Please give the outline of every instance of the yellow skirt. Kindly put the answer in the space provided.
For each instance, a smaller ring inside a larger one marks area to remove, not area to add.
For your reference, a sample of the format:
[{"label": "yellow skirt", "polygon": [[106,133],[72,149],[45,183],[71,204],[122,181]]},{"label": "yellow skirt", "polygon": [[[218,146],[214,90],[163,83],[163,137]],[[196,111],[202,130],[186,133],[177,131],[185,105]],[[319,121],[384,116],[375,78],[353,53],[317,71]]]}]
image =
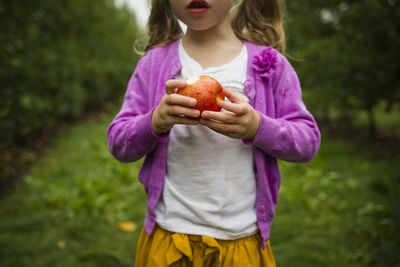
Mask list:
[{"label": "yellow skirt", "polygon": [[257,266],[268,267],[276,266],[269,241],[265,249],[260,246],[261,238],[259,234],[235,240],[221,240],[212,238],[207,236],[191,235],[170,232],[161,228],[156,226],[152,234],[148,236],[143,227],[139,240],[136,254],[135,267],[162,267],[166,266],[181,267],[186,267],[190,266],[197,267],[212,267],[217,266],[226,267],[230,266],[247,267]]}]

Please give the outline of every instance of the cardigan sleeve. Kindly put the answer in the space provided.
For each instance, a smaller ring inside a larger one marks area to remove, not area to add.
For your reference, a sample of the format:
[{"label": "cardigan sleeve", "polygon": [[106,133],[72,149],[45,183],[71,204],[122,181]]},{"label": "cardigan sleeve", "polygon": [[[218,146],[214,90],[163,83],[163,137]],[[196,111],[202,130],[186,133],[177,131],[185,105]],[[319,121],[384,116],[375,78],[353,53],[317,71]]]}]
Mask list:
[{"label": "cardigan sleeve", "polygon": [[300,84],[296,73],[286,58],[280,55],[279,60],[276,81],[276,89],[274,95],[274,100],[276,107],[276,118],[272,118],[260,112],[260,125],[257,133],[251,143],[258,147],[271,156],[284,160],[294,162],[305,162],[311,160],[318,151],[320,144],[320,133],[314,118],[303,103]]},{"label": "cardigan sleeve", "polygon": [[129,82],[124,98],[122,106],[119,112],[108,127],[107,138],[109,149],[114,157],[123,162],[129,162],[136,161],[150,152],[155,148],[158,142],[166,137],[166,135],[157,136],[152,129],[151,122],[152,114],[155,108],[150,104],[154,102],[148,97],[155,94],[150,94],[149,82],[149,60],[146,60],[148,55],[139,61],[135,70]]}]

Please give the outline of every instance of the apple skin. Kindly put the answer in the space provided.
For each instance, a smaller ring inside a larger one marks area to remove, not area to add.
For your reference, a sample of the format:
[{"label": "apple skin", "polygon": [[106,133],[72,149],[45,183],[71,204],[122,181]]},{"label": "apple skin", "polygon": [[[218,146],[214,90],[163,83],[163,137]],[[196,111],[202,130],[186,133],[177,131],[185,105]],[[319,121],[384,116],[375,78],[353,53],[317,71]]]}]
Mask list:
[{"label": "apple skin", "polygon": [[197,100],[196,106],[194,108],[198,109],[201,113],[205,110],[214,111],[220,111],[221,107],[217,104],[225,98],[223,88],[219,82],[215,79],[209,76],[205,75],[200,75],[200,76],[184,79],[187,83],[185,87],[181,88],[178,88],[177,93],[178,94],[189,97],[194,98]]}]

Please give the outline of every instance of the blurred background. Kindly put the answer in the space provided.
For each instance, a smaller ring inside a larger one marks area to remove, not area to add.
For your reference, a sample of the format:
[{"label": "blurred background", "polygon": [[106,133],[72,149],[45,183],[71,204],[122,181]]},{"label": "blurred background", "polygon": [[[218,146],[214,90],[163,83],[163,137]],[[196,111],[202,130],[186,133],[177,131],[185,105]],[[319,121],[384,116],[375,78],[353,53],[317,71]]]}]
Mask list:
[{"label": "blurred background", "polygon": [[[128,164],[118,163],[108,152],[106,137],[107,126],[120,107],[126,86],[140,56],[134,51],[145,43],[145,25],[148,12],[147,0],[74,0],[54,1],[0,0],[0,266],[133,266],[136,243],[144,219],[146,198],[136,176],[142,161]],[[271,234],[271,242],[278,266],[400,266],[400,119],[399,50],[400,0],[286,0],[287,16],[285,23],[288,56],[300,78],[305,103],[315,116],[322,131],[322,144],[318,154],[311,162],[304,164],[281,162],[283,177],[279,202]]]}]

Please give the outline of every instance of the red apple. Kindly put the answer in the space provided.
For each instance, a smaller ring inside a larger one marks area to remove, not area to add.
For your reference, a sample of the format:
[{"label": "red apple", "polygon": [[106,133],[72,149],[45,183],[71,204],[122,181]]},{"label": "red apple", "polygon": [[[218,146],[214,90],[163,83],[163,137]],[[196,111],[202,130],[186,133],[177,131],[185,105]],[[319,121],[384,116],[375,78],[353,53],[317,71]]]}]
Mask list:
[{"label": "red apple", "polygon": [[219,82],[215,79],[209,76],[205,75],[201,75],[201,76],[184,79],[187,83],[185,87],[178,89],[177,93],[188,97],[195,98],[197,101],[195,108],[202,112],[205,110],[216,111],[220,111],[221,107],[217,104],[224,99],[224,95],[223,88]]}]

